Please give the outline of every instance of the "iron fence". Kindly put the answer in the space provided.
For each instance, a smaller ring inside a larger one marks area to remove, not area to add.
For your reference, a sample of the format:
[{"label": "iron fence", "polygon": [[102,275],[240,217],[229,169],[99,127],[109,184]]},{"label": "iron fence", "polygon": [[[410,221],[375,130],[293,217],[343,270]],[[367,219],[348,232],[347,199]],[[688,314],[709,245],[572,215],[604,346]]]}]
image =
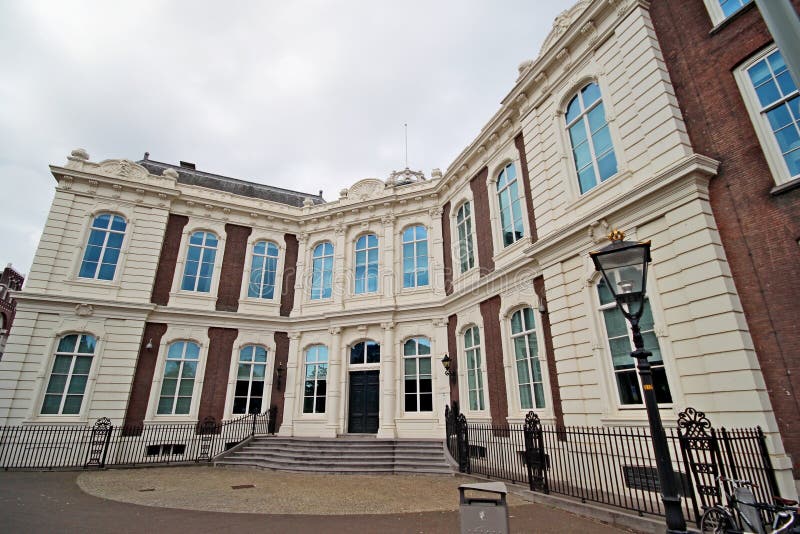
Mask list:
[{"label": "iron fence", "polygon": [[0,427],[0,466],[4,469],[55,469],[117,466],[135,466],[149,464],[206,462],[223,452],[239,444],[251,436],[267,434],[269,430],[269,412],[259,414],[247,414],[235,419],[218,422],[212,418],[207,418],[201,423],[167,424],[151,424],[116,426],[107,418],[98,419],[94,426],[78,425],[24,425]]},{"label": "iron fence", "polygon": [[[451,455],[458,462],[461,471],[528,485],[534,491],[559,494],[634,511],[639,514],[664,515],[657,469],[649,427],[590,427],[542,425],[534,412],[529,413],[524,424],[498,425],[468,422],[454,407],[446,409],[447,444]],[[720,502],[724,497],[716,477],[720,475],[751,480],[758,484],[757,497],[768,503],[777,492],[777,483],[766,446],[766,439],[761,428],[715,431],[703,414],[690,408],[680,414],[678,428],[667,429],[666,433],[685,516],[698,523],[703,508]]]}]

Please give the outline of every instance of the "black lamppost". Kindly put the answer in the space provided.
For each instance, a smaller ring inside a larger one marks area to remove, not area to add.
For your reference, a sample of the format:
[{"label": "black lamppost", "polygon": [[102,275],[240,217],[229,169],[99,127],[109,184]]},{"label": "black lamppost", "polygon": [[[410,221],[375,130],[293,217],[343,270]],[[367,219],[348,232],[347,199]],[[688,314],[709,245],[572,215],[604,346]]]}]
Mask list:
[{"label": "black lamppost", "polygon": [[445,354],[441,361],[445,371],[445,375],[450,375],[450,372],[451,360],[448,354]]},{"label": "black lamppost", "polygon": [[651,260],[650,253],[650,242],[638,242],[624,241],[624,234],[616,229],[608,236],[612,243],[598,251],[590,253],[596,269],[601,273],[619,308],[631,325],[635,350],[630,355],[636,359],[646,407],[664,507],[668,534],[687,533],[686,524],[683,516],[670,454],[655,395],[649,358],[653,354],[645,350],[639,324],[644,308],[648,264]]}]

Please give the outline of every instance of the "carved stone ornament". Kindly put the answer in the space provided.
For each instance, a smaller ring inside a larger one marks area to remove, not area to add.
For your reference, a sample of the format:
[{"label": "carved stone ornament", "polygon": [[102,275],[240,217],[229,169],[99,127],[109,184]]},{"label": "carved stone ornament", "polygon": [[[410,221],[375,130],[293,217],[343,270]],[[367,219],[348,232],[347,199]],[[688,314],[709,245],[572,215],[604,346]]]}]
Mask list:
[{"label": "carved stone ornament", "polygon": [[350,189],[344,188],[340,190],[340,199],[346,199],[348,198],[349,190]]},{"label": "carved stone ornament", "polygon": [[75,315],[82,317],[89,317],[93,315],[94,311],[93,306],[89,304],[78,304],[75,308]]},{"label": "carved stone ornament", "polygon": [[59,185],[63,188],[67,190],[68,190],[72,189],[73,183],[74,180],[72,176],[61,175],[59,181]]},{"label": "carved stone ornament", "polygon": [[122,186],[118,184],[114,184],[113,186],[112,184],[113,193],[112,197],[116,198],[120,198],[122,191]]},{"label": "carved stone ornament", "polygon": [[309,198],[305,198],[303,202],[303,207],[308,208],[312,207],[314,204],[313,200]]},{"label": "carved stone ornament", "polygon": [[178,178],[178,172],[174,169],[170,168],[167,168],[162,172],[162,176],[175,180],[179,179]]},{"label": "carved stone ornament", "polygon": [[96,193],[99,186],[99,182],[96,180],[89,180],[88,183],[89,187],[89,191],[92,195]]},{"label": "carved stone ornament", "polygon": [[381,220],[382,224],[387,225],[391,225],[395,222],[395,217],[393,213],[389,213],[383,216],[382,216]]},{"label": "carved stone ornament", "polygon": [[341,327],[333,327],[329,328],[329,334],[332,335],[338,335],[340,334],[342,330]]},{"label": "carved stone ornament", "polygon": [[375,178],[368,178],[359,181],[352,185],[346,192],[343,198],[358,200],[363,200],[383,194],[387,184],[380,180]]},{"label": "carved stone ornament", "polygon": [[385,322],[381,323],[381,328],[385,330],[391,330],[395,327],[395,323],[393,322]]},{"label": "carved stone ornament", "polygon": [[431,172],[431,179],[435,180],[443,178],[442,177],[442,173],[441,169],[437,168],[433,168]]},{"label": "carved stone ornament", "polygon": [[553,24],[553,28],[544,41],[539,54],[540,57],[546,53],[557,42],[560,37],[564,35],[572,24],[578,19],[581,14],[591,2],[591,0],[581,0],[572,7],[564,11],[556,17]]},{"label": "carved stone ornament", "polygon": [[581,34],[585,36],[592,45],[596,44],[598,39],[598,35],[596,27],[593,21],[590,20],[583,25],[580,29]]},{"label": "carved stone ornament", "polygon": [[91,158],[89,154],[84,148],[77,148],[72,150],[70,154],[67,159],[70,161],[76,161],[74,162],[83,161],[87,161]]},{"label": "carved stone ornament", "polygon": [[588,234],[593,243],[597,244],[607,239],[610,227],[605,219],[601,219],[597,221],[590,224],[588,230]]},{"label": "carved stone ornament", "polygon": [[426,177],[422,171],[412,171],[407,167],[401,171],[393,171],[386,181],[386,185],[392,187],[421,182],[426,181]]},{"label": "carved stone ornament", "polygon": [[115,160],[108,160],[104,161],[99,164],[99,170],[103,173],[108,175],[117,176],[133,181],[145,181],[150,173],[143,167],[129,160],[121,159]]}]

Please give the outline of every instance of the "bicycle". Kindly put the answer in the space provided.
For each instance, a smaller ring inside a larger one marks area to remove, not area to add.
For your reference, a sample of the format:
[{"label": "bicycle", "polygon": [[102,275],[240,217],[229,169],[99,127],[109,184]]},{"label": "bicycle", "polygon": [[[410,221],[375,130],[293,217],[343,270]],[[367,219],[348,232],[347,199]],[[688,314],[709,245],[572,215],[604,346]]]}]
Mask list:
[{"label": "bicycle", "polygon": [[[745,532],[760,534],[800,534],[800,525],[797,521],[797,501],[790,500],[775,496],[773,504],[757,502],[751,488],[758,487],[750,481],[731,479],[720,475],[717,480],[724,489],[726,495],[727,505],[719,504],[706,508],[701,517],[700,528],[702,533],[735,534],[741,534]],[[771,525],[764,518],[772,517]],[[729,485],[734,486],[733,492],[728,491]]]}]

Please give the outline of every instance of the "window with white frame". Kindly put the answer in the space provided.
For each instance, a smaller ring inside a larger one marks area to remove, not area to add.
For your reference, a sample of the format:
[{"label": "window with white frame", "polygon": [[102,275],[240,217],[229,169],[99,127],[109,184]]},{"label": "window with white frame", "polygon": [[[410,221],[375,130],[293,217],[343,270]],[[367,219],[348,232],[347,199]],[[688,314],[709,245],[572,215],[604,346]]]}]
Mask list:
[{"label": "window with white frame", "polygon": [[79,415],[89,375],[96,346],[96,338],[89,334],[71,334],[62,337],[58,343],[41,410],[41,415]]},{"label": "window with white frame", "polygon": [[275,243],[268,241],[257,241],[253,246],[250,276],[250,280],[248,288],[248,297],[267,299],[273,299],[275,287],[279,248]]},{"label": "window with white frame", "polygon": [[528,307],[513,312],[511,320],[511,338],[514,350],[516,371],[517,376],[520,404],[521,409],[545,408],[545,401],[541,366],[538,354],[538,341],[536,335],[535,316],[532,308]]},{"label": "window with white frame", "polygon": [[430,339],[423,337],[415,337],[405,341],[403,348],[404,360],[404,393],[405,401],[404,406],[405,412],[431,412],[433,408],[432,398],[431,350]]},{"label": "window with white frame", "polygon": [[192,399],[199,358],[199,345],[189,341],[178,341],[169,345],[164,368],[164,374],[157,409],[157,415],[185,415],[190,413]]},{"label": "window with white frame", "polygon": [[332,294],[333,261],[334,249],[333,245],[329,242],[324,242],[319,244],[314,248],[312,256],[312,276],[311,299],[314,300],[330,298]]},{"label": "window with white frame", "polygon": [[304,390],[303,413],[325,413],[328,358],[328,350],[326,346],[322,345],[315,345],[308,348],[305,352],[305,369]]},{"label": "window with white frame", "polygon": [[188,245],[184,273],[181,286],[182,290],[198,292],[210,292],[216,252],[218,245],[218,239],[216,235],[210,232],[198,231],[191,234]]},{"label": "window with white frame", "polygon": [[524,228],[517,176],[515,167],[513,163],[508,163],[498,176],[497,183],[497,193],[499,206],[503,245],[507,246],[512,244],[520,239],[524,236]]},{"label": "window with white frame", "polygon": [[610,177],[617,173],[617,164],[609,126],[606,119],[600,88],[596,83],[592,82],[583,87],[570,101],[567,107],[565,117],[581,194],[585,193]]},{"label": "window with white frame", "polygon": [[250,345],[243,347],[239,352],[239,356],[232,414],[254,414],[261,413],[262,409],[267,363],[267,348],[257,345]]},{"label": "window with white frame", "polygon": [[752,2],[752,0],[717,0],[718,3],[722,11],[724,17],[727,18],[740,10],[746,5]]},{"label": "window with white frame", "polygon": [[482,362],[480,340],[480,335],[477,327],[473,326],[466,330],[464,334],[464,346],[466,362],[469,408],[476,411],[485,409],[484,400],[483,383]]},{"label": "window with white frame", "polygon": [[745,101],[777,183],[782,183],[800,178],[800,96],[779,50],[772,48],[744,64],[736,75],[745,93]]},{"label": "window with white frame", "polygon": [[468,200],[461,205],[457,211],[456,220],[458,240],[460,264],[460,272],[464,273],[473,268],[475,264],[474,256],[471,205]]},{"label": "window with white frame", "polygon": [[421,225],[415,225],[404,230],[402,235],[403,265],[403,288],[427,286],[429,282],[428,267],[428,252],[427,229]]},{"label": "window with white frame", "polygon": [[125,219],[121,216],[108,213],[104,213],[96,216],[92,222],[78,277],[101,280],[113,280],[125,235],[127,224]]},{"label": "window with white frame", "polygon": [[367,364],[380,363],[380,345],[374,341],[368,340],[366,341],[358,342],[351,347],[350,358],[350,364],[353,365]]},{"label": "window with white frame", "polygon": [[[643,404],[642,389],[635,361],[631,354],[634,349],[632,335],[626,319],[618,307],[604,280],[600,280],[597,287],[601,311],[603,318],[620,405],[626,406]],[[671,403],[672,399],[664,367],[663,359],[657,338],[654,331],[654,323],[649,300],[646,299],[642,316],[639,321],[639,325],[644,343],[644,348],[653,354],[649,359],[656,399],[658,403]]]},{"label": "window with white frame", "polygon": [[355,285],[354,290],[355,294],[373,293],[377,291],[378,287],[378,237],[374,234],[366,234],[357,239],[355,249]]}]

